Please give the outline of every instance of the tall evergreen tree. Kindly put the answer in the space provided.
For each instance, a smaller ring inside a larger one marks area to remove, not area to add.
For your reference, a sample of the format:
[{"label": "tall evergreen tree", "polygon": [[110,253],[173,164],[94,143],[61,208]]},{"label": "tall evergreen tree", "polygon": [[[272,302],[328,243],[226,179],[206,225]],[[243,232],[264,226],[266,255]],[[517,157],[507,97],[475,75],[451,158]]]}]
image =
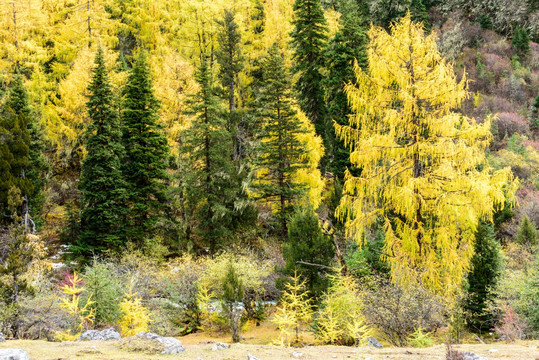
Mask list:
[{"label": "tall evergreen tree", "polygon": [[287,234],[287,219],[293,205],[293,201],[303,194],[304,190],[301,185],[294,182],[294,175],[298,169],[305,167],[303,155],[307,152],[296,136],[304,131],[295,112],[292,107],[292,101],[290,76],[286,70],[283,59],[276,44],[274,44],[267,55],[262,61],[262,79],[257,100],[258,116],[262,125],[262,129],[259,135],[260,147],[257,161],[258,175],[257,181],[253,186],[259,197],[271,203],[276,204],[281,233],[283,237]]},{"label": "tall evergreen tree", "polygon": [[494,295],[493,292],[497,279],[501,272],[502,261],[500,246],[495,236],[494,225],[486,223],[481,223],[478,227],[475,237],[474,254],[471,260],[471,271],[468,275],[467,280],[468,285],[467,290],[468,296],[464,304],[464,308],[469,312],[468,326],[475,331],[480,331],[489,330],[493,324],[487,320],[492,318],[486,311],[488,301],[493,299]]},{"label": "tall evergreen tree", "polygon": [[126,186],[121,169],[121,159],[123,155],[123,147],[121,141],[121,129],[119,117],[105,63],[103,52],[99,47],[95,60],[95,65],[92,78],[88,88],[90,94],[87,108],[89,119],[89,124],[86,130],[85,139],[87,155],[82,164],[79,188],[81,192],[81,235],[79,241],[71,246],[71,251],[77,256],[88,259],[92,253],[98,254],[107,250],[118,251],[125,243],[125,237],[123,225],[126,207]]},{"label": "tall evergreen tree", "polygon": [[201,88],[191,101],[191,112],[197,116],[193,121],[191,127],[185,131],[183,138],[184,142],[182,153],[188,164],[185,168],[191,171],[187,174],[183,174],[186,197],[193,223],[195,239],[198,246],[208,248],[212,253],[216,251],[219,245],[224,243],[231,234],[235,226],[234,221],[234,204],[238,188],[234,183],[235,169],[232,160],[232,139],[230,133],[227,129],[227,121],[219,100],[214,93],[213,80],[208,60],[205,55],[195,77]]},{"label": "tall evergreen tree", "polygon": [[292,39],[293,57],[295,61],[293,72],[298,75],[296,85],[297,94],[301,108],[311,120],[315,126],[317,135],[321,136],[327,149],[329,136],[328,131],[327,110],[325,105],[324,94],[322,83],[323,77],[320,71],[324,65],[324,50],[326,46],[328,28],[320,0],[296,0],[293,7],[295,16],[293,23],[295,27],[291,35]]},{"label": "tall evergreen tree", "polygon": [[127,183],[127,200],[129,205],[127,239],[140,245],[145,238],[153,235],[153,231],[166,202],[166,193],[167,165],[169,150],[166,136],[162,127],[158,122],[159,117],[158,112],[159,104],[154,95],[149,67],[145,53],[141,52],[136,59],[128,78],[125,93],[125,99],[121,117],[123,129],[123,144],[125,151],[123,166],[123,175]]},{"label": "tall evergreen tree", "polygon": [[[18,191],[23,197],[33,192],[33,185],[25,175],[29,160],[30,135],[28,131],[28,117],[13,110],[10,105],[14,100],[11,96],[5,105],[0,110],[0,214],[0,224],[7,225],[12,224],[14,220],[13,212],[9,210],[9,192],[13,190]],[[22,215],[25,210],[24,200],[22,206],[16,210],[16,215]]]},{"label": "tall evergreen tree", "polygon": [[[354,0],[341,0],[338,4],[337,10],[342,14],[340,20],[342,26],[328,43],[326,50],[326,66],[329,75],[323,81],[325,89],[328,112],[328,119],[342,125],[347,124],[347,115],[352,114],[344,89],[344,84],[356,81],[353,67],[355,60],[363,70],[367,67],[366,45],[368,41],[366,33],[366,28],[368,21],[368,8],[366,4],[361,4]],[[329,160],[328,169],[341,181],[344,177],[344,172],[350,165],[349,157],[351,152],[335,134],[334,128],[330,125],[328,129],[329,137],[327,153]]]},{"label": "tall evergreen tree", "polygon": [[24,85],[22,76],[16,76],[11,86],[7,104],[15,113],[26,126],[29,137],[28,152],[28,163],[24,170],[24,177],[32,184],[32,189],[29,193],[23,194],[23,220],[35,231],[35,225],[32,218],[36,218],[40,214],[44,199],[43,190],[46,182],[45,178],[45,174],[49,167],[44,154],[45,146],[45,142],[42,129],[29,104],[28,94]]}]

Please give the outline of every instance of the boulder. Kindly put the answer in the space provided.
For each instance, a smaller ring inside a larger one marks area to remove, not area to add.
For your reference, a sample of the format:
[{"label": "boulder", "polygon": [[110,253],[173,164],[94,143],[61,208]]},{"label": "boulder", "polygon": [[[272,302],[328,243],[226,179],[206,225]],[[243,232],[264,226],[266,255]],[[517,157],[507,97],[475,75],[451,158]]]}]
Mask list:
[{"label": "boulder", "polygon": [[5,342],[6,340],[4,335],[2,334],[4,333],[0,333],[0,342]]},{"label": "boulder", "polygon": [[374,336],[372,336],[367,339],[367,344],[376,348],[383,348],[383,346],[378,342]]},{"label": "boulder", "polygon": [[162,354],[178,354],[184,352],[185,352],[185,348],[181,345],[174,345],[174,346],[166,348],[165,350],[160,353]]},{"label": "boulder", "polygon": [[30,359],[26,351],[21,349],[0,349],[0,360],[30,360]]},{"label": "boulder", "polygon": [[221,350],[225,350],[229,348],[230,346],[228,345],[223,343],[217,342],[212,346],[212,350],[214,351]]},{"label": "boulder", "polygon": [[155,340],[163,344],[164,344],[167,349],[176,346],[182,346],[181,342],[177,339],[172,337],[165,337],[149,332],[141,332],[135,335],[137,336]]},{"label": "boulder", "polygon": [[121,335],[114,329],[112,328],[108,328],[110,329],[105,329],[100,331],[98,330],[88,330],[83,333],[78,339],[78,341],[91,340],[89,341],[98,340],[119,340],[121,339]]},{"label": "boulder", "polygon": [[469,352],[464,352],[463,355],[463,360],[488,360],[487,358],[479,356],[477,354]]}]

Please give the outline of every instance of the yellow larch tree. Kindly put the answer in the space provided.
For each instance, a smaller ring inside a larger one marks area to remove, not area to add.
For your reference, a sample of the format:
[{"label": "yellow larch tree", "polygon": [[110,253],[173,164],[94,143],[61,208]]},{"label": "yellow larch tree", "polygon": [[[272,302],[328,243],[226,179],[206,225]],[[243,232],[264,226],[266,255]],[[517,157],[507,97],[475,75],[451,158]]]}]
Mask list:
[{"label": "yellow larch tree", "polygon": [[489,118],[481,124],[454,111],[468,95],[466,80],[457,81],[452,65],[442,58],[437,48],[434,33],[425,37],[423,25],[414,23],[408,14],[391,27],[391,35],[378,26],[369,29],[368,74],[355,65],[357,84],[348,84],[345,89],[353,111],[346,126],[335,125],[336,132],[351,149],[350,162],[362,172],[357,177],[346,171],[343,198],[335,213],[345,224],[347,235],[361,242],[363,232],[379,220],[383,220],[386,235],[385,258],[391,265],[393,280],[402,285],[419,281],[432,291],[452,297],[461,287],[463,277],[469,269],[473,248],[474,234],[479,220],[492,220],[493,211],[503,207],[507,196],[512,197],[516,184],[508,167],[494,173],[485,160],[485,151],[491,137]]}]

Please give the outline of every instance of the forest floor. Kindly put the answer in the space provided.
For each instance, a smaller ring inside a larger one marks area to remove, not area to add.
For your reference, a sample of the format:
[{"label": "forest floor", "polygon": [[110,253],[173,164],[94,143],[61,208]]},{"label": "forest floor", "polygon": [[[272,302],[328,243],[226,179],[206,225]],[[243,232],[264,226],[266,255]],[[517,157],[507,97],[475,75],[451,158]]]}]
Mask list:
[{"label": "forest floor", "polygon": [[[300,348],[288,348],[272,345],[273,340],[278,338],[278,332],[270,321],[265,321],[259,327],[252,326],[242,334],[242,344],[232,344],[228,350],[212,350],[212,346],[216,342],[230,343],[230,337],[226,335],[218,336],[210,336],[204,333],[196,333],[179,338],[187,351],[178,355],[153,355],[142,352],[132,352],[120,348],[121,341],[54,342],[25,340],[10,340],[0,343],[0,348],[18,348],[26,350],[32,360],[151,360],[155,359],[216,360],[247,360],[247,354],[252,355],[261,360],[289,360],[293,359],[308,360],[364,360],[368,358],[375,360],[445,360],[446,347],[442,344],[426,348],[406,348],[386,347],[379,349],[371,347],[321,346],[308,346]],[[455,345],[454,349],[471,352],[491,360],[539,360],[539,341],[522,341],[517,343],[469,344]],[[306,332],[302,335],[306,343],[310,343],[314,341],[311,334]]]}]

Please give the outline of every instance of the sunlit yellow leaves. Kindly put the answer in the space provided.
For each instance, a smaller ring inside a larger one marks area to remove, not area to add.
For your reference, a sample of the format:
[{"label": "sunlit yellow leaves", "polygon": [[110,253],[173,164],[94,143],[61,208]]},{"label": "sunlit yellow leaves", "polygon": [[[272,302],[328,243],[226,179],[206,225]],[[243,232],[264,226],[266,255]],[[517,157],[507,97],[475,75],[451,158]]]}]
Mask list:
[{"label": "sunlit yellow leaves", "polygon": [[350,161],[362,171],[359,178],[347,171],[343,197],[336,214],[346,223],[347,234],[359,241],[363,232],[381,218],[385,220],[387,260],[391,263],[393,279],[402,283],[419,280],[430,289],[450,296],[458,292],[473,252],[474,233],[479,220],[491,220],[494,210],[503,207],[507,195],[511,197],[516,185],[508,168],[493,173],[485,160],[485,150],[490,140],[490,119],[481,124],[452,111],[468,96],[465,77],[458,83],[451,64],[442,58],[436,47],[434,35],[425,36],[422,26],[413,23],[408,15],[391,28],[391,35],[381,28],[374,27],[368,32],[371,39],[368,50],[369,74],[356,67],[357,84],[347,84],[346,91],[354,114],[350,117],[348,126],[335,125],[337,133],[351,149]]}]

